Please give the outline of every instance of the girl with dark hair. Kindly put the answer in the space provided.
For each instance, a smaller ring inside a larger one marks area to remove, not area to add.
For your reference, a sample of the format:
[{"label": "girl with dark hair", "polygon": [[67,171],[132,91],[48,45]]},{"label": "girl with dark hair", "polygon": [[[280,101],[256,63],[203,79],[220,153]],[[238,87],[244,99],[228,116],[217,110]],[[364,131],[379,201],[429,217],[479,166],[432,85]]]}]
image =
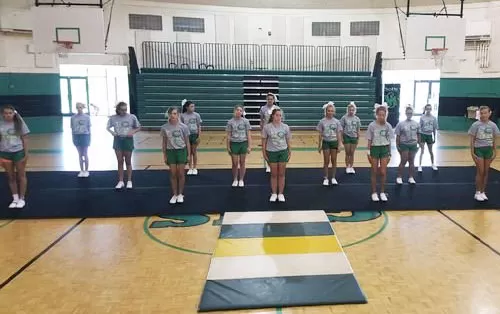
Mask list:
[{"label": "girl with dark hair", "polygon": [[[393,133],[392,126],[387,121],[388,108],[386,104],[381,105],[377,104],[375,106],[375,112],[376,120],[370,123],[367,130],[366,135],[368,142],[368,159],[371,165],[371,200],[377,203],[379,200],[388,201],[387,195],[385,192],[385,187],[387,172],[387,165],[389,162],[391,154],[391,140],[393,137]],[[380,200],[377,193],[377,176],[380,176]]]},{"label": "girl with dark hair", "polygon": [[119,181],[115,188],[117,189],[121,189],[125,187],[124,180],[124,163],[126,164],[127,172],[127,180],[126,189],[133,189],[132,178],[132,170],[131,159],[134,148],[134,134],[140,130],[140,123],[135,115],[127,113],[127,109],[128,105],[124,102],[119,102],[116,107],[116,115],[111,116],[107,125],[107,131],[111,133],[114,137],[113,146],[117,158],[118,166],[118,173]]},{"label": "girl with dark hair", "polygon": [[488,175],[491,163],[496,157],[496,138],[500,133],[498,126],[490,120],[491,114],[491,109],[487,106],[481,106],[479,110],[480,112],[480,116],[479,120],[473,123],[468,132],[470,136],[470,143],[471,155],[476,167],[476,191],[474,197],[475,200],[480,202],[488,200],[488,198],[485,192],[488,179]]},{"label": "girl with dark hair", "polygon": [[82,111],[87,107],[82,103],[77,103],[76,105],[77,113],[71,117],[71,125],[73,142],[78,151],[79,155],[80,172],[77,177],[88,177],[89,173],[88,168],[89,168],[88,149],[90,145],[91,123],[90,116]]},{"label": "girl with dark hair", "polygon": [[[249,120],[243,117],[244,110],[242,105],[236,105],[234,111],[233,118],[229,120],[226,127],[227,137],[227,149],[232,161],[233,187],[244,187],[244,179],[246,171],[246,155],[251,152],[251,126]],[[239,169],[239,181],[238,178],[238,167]]]},{"label": "girl with dark hair", "polygon": [[164,162],[170,167],[170,179],[172,191],[172,196],[169,204],[184,203],[184,194],[183,196],[185,181],[184,169],[190,157],[191,150],[189,138],[190,132],[189,127],[184,124],[180,121],[178,108],[174,107],[170,107],[165,114],[169,121],[161,127],[162,147]]},{"label": "girl with dark hair", "polygon": [[401,156],[401,160],[398,169],[398,173],[396,181],[397,184],[403,184],[402,175],[403,169],[408,161],[409,166],[409,174],[408,183],[413,184],[417,184],[414,178],[415,170],[414,160],[418,149],[420,127],[419,123],[412,119],[413,115],[413,108],[409,105],[405,110],[407,119],[398,123],[395,129],[397,148]]},{"label": "girl with dark hair", "polygon": [[427,144],[429,151],[433,170],[439,170],[435,164],[434,156],[433,151],[433,144],[435,143],[438,126],[438,122],[436,117],[431,114],[432,108],[431,104],[427,104],[424,108],[424,112],[420,119],[420,143],[419,141],[420,149],[420,154],[418,171],[422,173],[422,165],[423,155],[425,151],[425,145]]},{"label": "girl with dark hair", "polygon": [[[282,121],[284,121],[284,115],[280,107],[276,105],[276,101],[277,101],[276,97],[273,93],[269,92],[266,97],[266,103],[265,105],[261,107],[259,114],[260,114],[260,127],[262,131],[264,127],[267,124],[274,109],[278,109],[281,111]],[[270,168],[266,161],[265,163],[266,168],[266,172],[270,172]]]},{"label": "girl with dark hair", "polygon": [[26,167],[28,156],[27,136],[30,132],[23,119],[11,105],[7,105],[2,108],[2,119],[0,119],[0,165],[4,168],[7,175],[9,187],[12,194],[13,200],[8,208],[23,208],[26,204],[25,198],[27,186]]},{"label": "girl with dark hair", "polygon": [[284,192],[286,164],[289,160],[291,156],[291,134],[289,126],[282,122],[282,114],[280,109],[275,108],[271,114],[268,123],[264,125],[262,132],[262,149],[263,157],[270,166],[271,172],[271,177],[270,181],[272,193],[270,198],[270,202],[285,202]]},{"label": "girl with dark hair", "polygon": [[182,113],[180,116],[180,121],[188,126],[190,132],[189,139],[191,148],[189,161],[189,169],[187,173],[189,175],[198,175],[197,162],[197,149],[200,141],[201,129],[201,125],[202,121],[201,117],[195,110],[195,104],[192,102],[185,99],[182,102]]}]

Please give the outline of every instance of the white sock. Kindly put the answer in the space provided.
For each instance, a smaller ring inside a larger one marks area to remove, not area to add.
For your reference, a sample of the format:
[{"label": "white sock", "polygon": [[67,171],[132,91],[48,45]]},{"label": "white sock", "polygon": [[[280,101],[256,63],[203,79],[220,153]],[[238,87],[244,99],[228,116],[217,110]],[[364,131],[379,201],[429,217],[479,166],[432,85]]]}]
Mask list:
[{"label": "white sock", "polygon": [[12,196],[14,201],[18,201],[19,199],[19,195],[17,194],[13,194]]}]

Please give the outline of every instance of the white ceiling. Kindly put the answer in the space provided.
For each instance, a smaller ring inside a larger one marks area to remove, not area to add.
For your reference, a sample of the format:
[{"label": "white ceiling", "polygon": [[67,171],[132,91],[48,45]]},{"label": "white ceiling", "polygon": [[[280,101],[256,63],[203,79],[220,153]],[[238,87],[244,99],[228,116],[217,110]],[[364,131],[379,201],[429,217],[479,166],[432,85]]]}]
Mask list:
[{"label": "white ceiling", "polygon": [[[135,0],[139,2],[144,1],[150,1],[168,3],[190,4],[203,5],[237,7],[286,9],[349,9],[372,8],[394,8],[394,0],[244,0],[158,0]],[[419,6],[442,6],[442,0],[410,0],[412,7]],[[460,0],[443,0],[447,5],[456,5],[460,3]],[[465,0],[465,3],[472,3],[489,2],[494,0]],[[398,6],[406,8],[407,0],[396,0]]]}]

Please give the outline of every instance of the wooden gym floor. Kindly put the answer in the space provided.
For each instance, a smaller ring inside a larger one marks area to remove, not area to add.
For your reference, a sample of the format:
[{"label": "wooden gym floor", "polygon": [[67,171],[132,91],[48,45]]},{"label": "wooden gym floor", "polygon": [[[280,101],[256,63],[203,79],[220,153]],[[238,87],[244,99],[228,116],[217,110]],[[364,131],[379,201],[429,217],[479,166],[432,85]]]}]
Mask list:
[{"label": "wooden gym floor", "polygon": [[[186,220],[175,217],[153,217],[114,219],[72,219],[0,221],[0,313],[195,313],[208,269],[211,252],[218,237],[217,216],[193,216]],[[369,303],[365,305],[349,305],[241,311],[236,313],[289,313],[297,314],[360,313],[393,314],[430,313],[500,313],[500,231],[496,227],[500,222],[500,211],[451,211],[387,212],[372,216],[363,214],[350,217],[350,213],[338,214],[334,227]],[[31,136],[30,170],[78,170],[76,155],[69,133]],[[462,166],[471,165],[466,134],[441,132],[438,137],[436,153],[438,166]],[[229,168],[229,158],[224,151],[224,133],[208,132],[203,134],[199,157],[199,168]],[[135,169],[163,169],[158,133],[141,132],[137,137],[138,148],[133,161]],[[315,133],[296,131],[293,140],[295,150],[290,167],[319,167],[322,161],[316,150],[317,138]],[[94,136],[90,152],[91,170],[113,169],[115,165],[110,135]],[[254,151],[249,158],[249,167],[262,167],[260,152]],[[359,151],[356,158],[358,167],[367,166],[365,151]],[[148,228],[155,220],[163,223],[163,228]],[[391,165],[397,164],[398,158],[395,153]],[[428,154],[423,162],[429,166]],[[365,147],[364,139],[359,146]]]}]

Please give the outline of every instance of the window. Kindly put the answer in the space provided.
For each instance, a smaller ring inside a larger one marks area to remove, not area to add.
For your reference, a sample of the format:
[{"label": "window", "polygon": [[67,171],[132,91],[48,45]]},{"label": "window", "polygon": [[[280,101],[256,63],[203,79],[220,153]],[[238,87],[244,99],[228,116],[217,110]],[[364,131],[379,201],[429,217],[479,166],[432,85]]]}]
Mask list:
[{"label": "window", "polygon": [[162,16],[156,15],[149,15],[133,14],[129,14],[129,29],[146,30],[155,30],[160,31],[163,29],[162,24]]},{"label": "window", "polygon": [[341,23],[339,22],[312,22],[312,36],[340,36],[341,28]]},{"label": "window", "polygon": [[350,25],[350,35],[353,36],[377,36],[379,35],[380,23],[379,21],[360,21],[358,22],[351,22]]},{"label": "window", "polygon": [[173,28],[174,32],[185,32],[204,33],[205,31],[204,19],[202,18],[179,17],[173,17]]}]

